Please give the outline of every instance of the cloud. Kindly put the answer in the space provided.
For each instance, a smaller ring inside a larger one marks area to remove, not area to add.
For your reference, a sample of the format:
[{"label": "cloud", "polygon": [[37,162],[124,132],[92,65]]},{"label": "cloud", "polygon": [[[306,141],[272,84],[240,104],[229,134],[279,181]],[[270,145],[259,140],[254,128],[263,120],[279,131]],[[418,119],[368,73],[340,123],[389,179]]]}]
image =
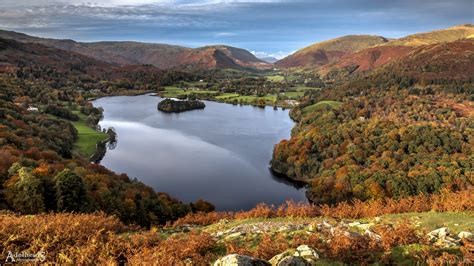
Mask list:
[{"label": "cloud", "polygon": [[288,52],[279,51],[275,53],[271,53],[259,51],[251,51],[251,53],[255,55],[258,58],[263,58],[270,57],[278,59],[281,59],[295,52],[296,51]]},{"label": "cloud", "polygon": [[443,28],[462,23],[473,23],[472,8],[472,0],[430,0],[420,1],[398,0],[387,1],[371,0],[355,0],[351,1],[335,0],[264,1],[236,0],[221,1],[215,0],[196,1],[188,0],[0,0],[0,24],[3,29],[18,31],[34,35],[53,38],[69,38],[82,41],[117,40],[129,40],[177,44],[191,47],[217,43],[236,46],[280,57],[312,43],[349,34],[374,34],[389,37],[399,37],[417,32]]},{"label": "cloud", "polygon": [[237,34],[236,33],[228,32],[219,32],[214,35],[217,37],[226,37],[237,36]]}]

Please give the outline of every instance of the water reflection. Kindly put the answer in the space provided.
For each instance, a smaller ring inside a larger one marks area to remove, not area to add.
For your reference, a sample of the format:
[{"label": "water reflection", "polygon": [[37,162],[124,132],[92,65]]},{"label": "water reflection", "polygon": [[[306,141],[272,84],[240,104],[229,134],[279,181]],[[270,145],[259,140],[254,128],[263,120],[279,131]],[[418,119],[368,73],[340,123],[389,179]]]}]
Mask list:
[{"label": "water reflection", "polygon": [[143,95],[134,97],[122,96],[104,98],[94,101],[94,105],[104,107],[104,118],[100,123],[102,128],[114,127],[120,138],[104,156],[102,164],[117,172],[123,172],[151,186],[158,191],[164,191],[184,201],[193,201],[200,198],[211,201],[221,210],[235,210],[252,208],[256,203],[263,202],[271,204],[280,204],[286,200],[305,201],[304,188],[299,184],[295,184],[273,174],[269,168],[269,162],[274,144],[284,138],[288,138],[293,124],[288,115],[288,111],[276,110],[269,108],[264,109],[248,106],[236,106],[206,101],[206,109],[176,114],[168,114],[157,111],[156,106],[161,98]]}]

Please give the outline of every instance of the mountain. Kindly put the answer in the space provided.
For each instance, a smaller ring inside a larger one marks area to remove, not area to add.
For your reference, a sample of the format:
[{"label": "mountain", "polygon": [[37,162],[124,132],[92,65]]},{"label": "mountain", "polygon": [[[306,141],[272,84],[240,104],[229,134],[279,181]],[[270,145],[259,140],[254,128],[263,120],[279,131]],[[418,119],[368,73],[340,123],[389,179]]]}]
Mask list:
[{"label": "mountain", "polygon": [[429,32],[410,35],[399,39],[390,40],[390,41],[383,44],[371,47],[352,53],[347,54],[343,56],[338,60],[321,68],[321,73],[326,74],[332,71],[345,70],[349,69],[349,72],[354,73],[371,70],[382,66],[388,63],[398,60],[408,54],[417,50],[418,47],[423,46],[445,43],[468,38],[472,38],[474,35],[474,26],[469,24],[465,24],[446,29]]},{"label": "mountain", "polygon": [[462,24],[464,25],[459,25],[445,29],[437,30],[429,32],[410,35],[402,38],[393,40],[386,44],[392,46],[400,45],[409,46],[419,46],[424,45],[435,44],[445,42],[450,42],[466,38],[474,38],[474,25],[470,24]]},{"label": "mountain", "polygon": [[19,66],[28,67],[39,67],[45,69],[53,69],[58,72],[65,72],[73,70],[94,75],[102,74],[104,70],[112,68],[114,65],[91,58],[77,53],[33,43],[23,43],[13,40],[0,38],[0,63],[3,67],[3,69],[7,69],[7,66],[14,69]]},{"label": "mountain", "polygon": [[259,58],[259,59],[268,63],[272,64],[278,61],[279,60],[273,57],[261,57],[263,58]]},{"label": "mountain", "polygon": [[268,69],[273,66],[257,58],[252,54],[246,50],[233,47],[220,45],[197,48],[190,48],[172,45],[123,41],[111,42],[98,42],[86,43],[67,40],[40,38],[16,32],[0,30],[0,38],[11,39],[21,42],[25,42],[38,43],[47,46],[75,52],[103,61],[120,65],[139,64],[149,64],[162,69],[177,68],[184,68],[211,69],[215,68],[252,69]]},{"label": "mountain", "polygon": [[444,42],[433,44],[419,46],[411,51],[383,67],[378,75],[385,76],[389,74],[394,74],[400,77],[408,77],[417,80],[433,81],[448,80],[470,81],[474,76],[474,39],[463,39],[450,42]]},{"label": "mountain", "polygon": [[276,66],[281,68],[304,67],[319,67],[335,61],[345,55],[351,53],[361,50],[368,47],[389,42],[386,38],[380,36],[366,35],[349,35],[314,44],[304,48],[276,62]]}]

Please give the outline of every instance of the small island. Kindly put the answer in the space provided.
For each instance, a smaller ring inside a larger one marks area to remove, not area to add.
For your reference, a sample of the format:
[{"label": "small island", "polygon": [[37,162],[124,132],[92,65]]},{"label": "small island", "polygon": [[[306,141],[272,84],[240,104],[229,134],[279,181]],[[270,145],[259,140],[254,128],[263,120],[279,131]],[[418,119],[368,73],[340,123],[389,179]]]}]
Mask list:
[{"label": "small island", "polygon": [[201,101],[197,100],[173,100],[168,98],[162,101],[158,104],[158,110],[165,112],[172,113],[176,113],[193,110],[196,109],[203,109],[205,108],[205,104]]}]

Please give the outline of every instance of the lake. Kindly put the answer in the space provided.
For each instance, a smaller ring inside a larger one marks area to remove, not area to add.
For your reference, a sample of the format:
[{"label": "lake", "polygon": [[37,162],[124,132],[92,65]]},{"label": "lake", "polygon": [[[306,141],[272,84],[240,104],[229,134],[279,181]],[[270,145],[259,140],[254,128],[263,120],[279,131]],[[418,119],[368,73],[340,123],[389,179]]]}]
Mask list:
[{"label": "lake", "polygon": [[178,199],[187,202],[203,199],[212,202],[218,210],[247,210],[262,202],[278,205],[289,199],[296,201],[307,201],[304,188],[284,178],[276,176],[271,172],[269,164],[272,154],[273,146],[281,140],[289,137],[294,124],[288,114],[288,110],[274,110],[270,107],[262,108],[250,106],[242,106],[206,101],[206,109],[196,110],[175,114],[164,113],[157,110],[157,105],[162,98],[150,95],[139,96],[117,96],[101,98],[93,101],[94,106],[104,108],[104,119],[98,124],[103,128],[113,127],[117,131],[118,141],[115,146],[108,149],[100,164],[118,173],[126,173],[132,178],[134,177],[158,191],[165,192]]}]

